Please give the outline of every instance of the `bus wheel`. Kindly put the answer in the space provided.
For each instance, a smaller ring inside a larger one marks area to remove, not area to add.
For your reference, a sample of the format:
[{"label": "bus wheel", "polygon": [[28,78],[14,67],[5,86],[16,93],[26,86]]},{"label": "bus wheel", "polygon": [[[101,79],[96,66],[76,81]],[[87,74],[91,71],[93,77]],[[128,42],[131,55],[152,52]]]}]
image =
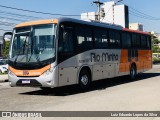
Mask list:
[{"label": "bus wheel", "polygon": [[131,80],[135,80],[137,75],[136,65],[135,67],[135,65],[131,65],[130,74],[130,78]]},{"label": "bus wheel", "polygon": [[91,77],[90,73],[86,70],[82,70],[80,73],[79,78],[79,86],[81,90],[85,90],[88,89],[91,83]]}]

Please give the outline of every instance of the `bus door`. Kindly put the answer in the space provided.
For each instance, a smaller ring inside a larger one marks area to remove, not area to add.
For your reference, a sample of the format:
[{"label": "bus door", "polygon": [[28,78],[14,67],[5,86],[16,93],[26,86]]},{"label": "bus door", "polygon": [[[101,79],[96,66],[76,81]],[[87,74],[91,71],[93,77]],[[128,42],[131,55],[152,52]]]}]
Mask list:
[{"label": "bus door", "polygon": [[74,40],[74,34],[73,34],[74,32],[73,27],[69,26],[64,24],[65,25],[61,25],[58,45],[58,55],[59,71],[59,86],[69,85],[74,84],[76,83],[77,73],[77,67],[76,58],[72,56],[74,56],[74,43],[73,38]]}]

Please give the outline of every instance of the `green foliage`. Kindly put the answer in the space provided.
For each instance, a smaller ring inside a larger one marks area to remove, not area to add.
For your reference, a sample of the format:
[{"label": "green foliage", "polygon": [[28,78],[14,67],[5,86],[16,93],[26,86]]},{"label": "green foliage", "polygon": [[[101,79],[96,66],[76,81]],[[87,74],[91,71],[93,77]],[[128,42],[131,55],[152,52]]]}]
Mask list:
[{"label": "green foliage", "polygon": [[155,53],[159,53],[160,52],[160,48],[157,46],[152,46],[152,52]]},{"label": "green foliage", "polygon": [[152,40],[153,45],[154,44],[158,44],[159,42],[160,41],[156,38]]},{"label": "green foliage", "polygon": [[152,60],[153,62],[154,63],[160,63],[160,58],[155,57],[154,56]]},{"label": "green foliage", "polygon": [[151,35],[152,43],[152,52],[155,53],[159,53],[160,52],[160,48],[157,46],[156,45],[160,43],[160,41],[155,35]]},{"label": "green foliage", "polygon": [[152,45],[157,44],[159,43],[159,39],[154,35],[151,35],[152,43]]},{"label": "green foliage", "polygon": [[7,58],[9,54],[10,41],[5,41],[5,48],[3,50],[3,57]]}]

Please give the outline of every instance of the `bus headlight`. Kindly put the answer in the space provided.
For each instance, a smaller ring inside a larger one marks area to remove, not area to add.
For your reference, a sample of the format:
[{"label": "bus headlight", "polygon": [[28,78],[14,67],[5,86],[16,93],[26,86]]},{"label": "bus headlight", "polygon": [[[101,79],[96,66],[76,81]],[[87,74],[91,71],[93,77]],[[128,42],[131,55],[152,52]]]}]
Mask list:
[{"label": "bus headlight", "polygon": [[53,73],[53,67],[49,68],[51,69],[46,70],[43,74],[45,76],[49,75],[49,74]]}]

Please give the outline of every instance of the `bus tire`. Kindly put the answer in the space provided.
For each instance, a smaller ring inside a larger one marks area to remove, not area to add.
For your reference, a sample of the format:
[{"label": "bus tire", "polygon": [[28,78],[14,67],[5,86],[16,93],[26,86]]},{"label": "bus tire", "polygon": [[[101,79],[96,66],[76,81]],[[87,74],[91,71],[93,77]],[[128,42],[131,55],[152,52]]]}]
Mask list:
[{"label": "bus tire", "polygon": [[137,75],[137,70],[135,65],[133,64],[132,63],[130,70],[130,78],[131,80],[135,80]]},{"label": "bus tire", "polygon": [[79,86],[81,90],[86,90],[90,87],[91,81],[91,76],[89,71],[85,69],[81,71],[79,77]]}]

